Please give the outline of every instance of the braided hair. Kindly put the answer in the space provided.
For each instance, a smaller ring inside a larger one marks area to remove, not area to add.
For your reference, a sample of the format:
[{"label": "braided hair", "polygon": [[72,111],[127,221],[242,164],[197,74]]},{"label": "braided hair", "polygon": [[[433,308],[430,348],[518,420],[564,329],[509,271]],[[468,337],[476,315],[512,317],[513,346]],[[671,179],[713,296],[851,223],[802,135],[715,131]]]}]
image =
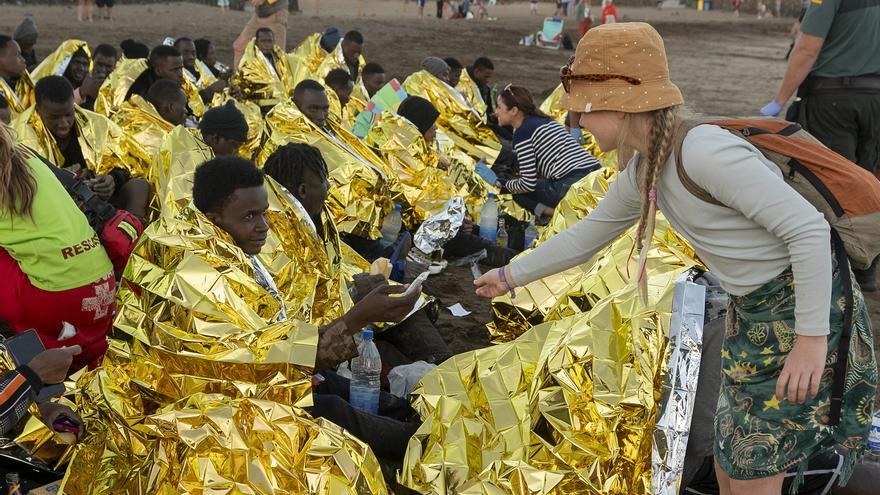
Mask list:
[{"label": "braided hair", "polygon": [[319,149],[310,145],[301,143],[289,143],[280,147],[269,156],[263,168],[264,172],[278,182],[292,193],[296,190],[303,181],[305,170],[309,170],[321,179],[325,179],[328,175],[327,165]]}]

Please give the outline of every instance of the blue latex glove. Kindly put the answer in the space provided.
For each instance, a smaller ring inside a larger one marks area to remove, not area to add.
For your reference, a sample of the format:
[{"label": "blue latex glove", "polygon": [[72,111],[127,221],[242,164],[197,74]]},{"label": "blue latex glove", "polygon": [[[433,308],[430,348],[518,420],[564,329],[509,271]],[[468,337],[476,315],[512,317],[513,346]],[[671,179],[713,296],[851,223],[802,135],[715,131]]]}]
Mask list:
[{"label": "blue latex glove", "polygon": [[493,186],[498,182],[498,177],[484,162],[480,161],[476,166],[476,171],[479,176],[488,183]]},{"label": "blue latex glove", "polygon": [[760,111],[761,115],[768,117],[775,117],[779,115],[783,110],[784,106],[778,103],[774,100],[769,103],[763,107]]}]

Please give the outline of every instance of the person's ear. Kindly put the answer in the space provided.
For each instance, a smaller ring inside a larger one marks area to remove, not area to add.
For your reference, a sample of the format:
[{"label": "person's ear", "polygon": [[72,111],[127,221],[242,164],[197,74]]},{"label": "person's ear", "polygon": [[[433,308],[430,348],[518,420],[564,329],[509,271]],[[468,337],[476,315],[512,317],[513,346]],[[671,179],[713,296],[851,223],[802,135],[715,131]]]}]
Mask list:
[{"label": "person's ear", "polygon": [[219,226],[220,215],[216,212],[210,211],[209,212],[205,212],[205,216],[214,224]]},{"label": "person's ear", "polygon": [[305,182],[303,182],[298,185],[295,195],[299,198],[302,199],[305,199],[307,195],[307,188]]}]

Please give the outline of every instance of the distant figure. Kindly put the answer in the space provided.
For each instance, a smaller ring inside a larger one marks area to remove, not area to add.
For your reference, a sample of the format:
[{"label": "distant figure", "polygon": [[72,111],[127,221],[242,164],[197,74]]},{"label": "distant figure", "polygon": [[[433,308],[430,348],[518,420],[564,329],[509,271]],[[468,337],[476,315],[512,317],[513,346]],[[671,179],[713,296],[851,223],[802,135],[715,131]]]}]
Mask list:
[{"label": "distant figure", "polygon": [[618,13],[614,4],[613,5],[613,0],[603,0],[602,19],[601,24],[607,24],[614,23],[618,22],[619,18]]},{"label": "distant figure", "polygon": [[418,17],[423,17],[424,15],[424,9],[426,1],[427,0],[416,0],[417,5],[418,9]]},{"label": "distant figure", "polygon": [[115,0],[94,0],[96,5],[99,10],[99,17],[101,17],[105,20],[111,20],[112,9],[115,3]]},{"label": "distant figure", "polygon": [[238,66],[248,42],[255,37],[258,29],[267,28],[271,30],[274,36],[274,42],[282,51],[286,51],[286,36],[289,13],[289,0],[252,0],[254,7],[254,12],[239,36],[233,44],[234,54],[234,68]]},{"label": "distant figure", "polygon": [[85,15],[85,19],[89,22],[93,22],[93,16],[94,0],[78,0],[77,14],[77,18],[79,22],[84,22],[84,13]]},{"label": "distant figure", "polygon": [[590,14],[590,0],[578,0],[575,6],[576,18],[578,26],[580,37],[583,37],[592,26],[592,20]]},{"label": "distant figure", "polygon": [[530,11],[532,15],[538,15],[538,0],[530,0]]},{"label": "distant figure", "polygon": [[744,2],[744,0],[731,0],[731,5],[733,10],[733,14],[736,18],[740,16],[740,9],[742,5]]},{"label": "distant figure", "polygon": [[228,13],[229,9],[229,0],[218,0],[216,4],[220,7],[221,15],[225,15]]},{"label": "distant figure", "polygon": [[32,70],[39,64],[36,56],[34,47],[37,41],[39,34],[35,20],[28,14],[16,28],[13,33],[13,38],[18,44],[21,52],[21,56],[25,59],[25,63],[28,71]]}]

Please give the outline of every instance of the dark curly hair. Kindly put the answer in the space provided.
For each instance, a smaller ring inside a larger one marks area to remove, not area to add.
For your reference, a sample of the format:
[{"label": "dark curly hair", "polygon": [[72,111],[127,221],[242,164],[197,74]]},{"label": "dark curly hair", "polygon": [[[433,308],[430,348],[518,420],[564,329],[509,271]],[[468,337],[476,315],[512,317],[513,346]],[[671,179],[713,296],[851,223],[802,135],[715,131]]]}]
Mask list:
[{"label": "dark curly hair", "polygon": [[194,175],[193,190],[193,200],[196,207],[203,213],[218,212],[229,201],[236,190],[260,186],[264,184],[264,172],[257,168],[252,161],[234,156],[221,156],[205,162],[197,168]]}]

